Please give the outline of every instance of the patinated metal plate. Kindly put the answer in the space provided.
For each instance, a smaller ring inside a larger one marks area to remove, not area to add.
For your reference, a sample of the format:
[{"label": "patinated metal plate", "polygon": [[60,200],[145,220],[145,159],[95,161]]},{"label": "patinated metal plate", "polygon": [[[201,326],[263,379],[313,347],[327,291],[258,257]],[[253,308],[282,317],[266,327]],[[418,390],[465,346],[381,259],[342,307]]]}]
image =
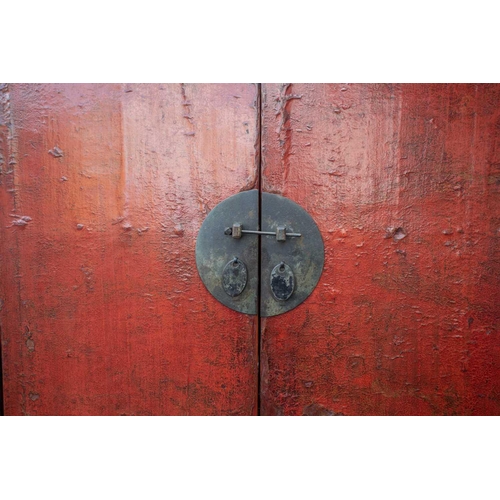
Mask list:
[{"label": "patinated metal plate", "polygon": [[[301,237],[286,237],[285,241],[278,241],[276,236],[270,235],[261,235],[261,302],[260,311],[262,317],[269,317],[284,313],[298,306],[309,296],[316,286],[322,273],[324,262],[324,245],[319,229],[310,215],[300,206],[289,199],[278,195],[267,193],[262,193],[261,207],[262,213],[262,231],[277,233],[279,226],[285,226],[287,233],[299,233]],[[273,292],[272,285],[273,270],[275,276],[281,262],[287,264],[283,271],[288,277],[288,284],[292,274],[293,290],[290,294],[290,284],[281,291],[276,287],[277,298]],[[289,295],[287,299],[279,298]]]},{"label": "patinated metal plate", "polygon": [[[225,229],[237,223],[247,228],[258,229],[259,219],[258,215],[259,201],[259,195],[258,190],[251,190],[236,194],[219,203],[208,215],[201,227],[196,241],[196,261],[200,277],[210,293],[223,304],[232,309],[247,314],[257,314],[258,286],[258,253],[259,237],[255,235],[247,235],[239,240],[225,234]],[[232,264],[235,257],[239,263],[234,269],[239,271],[238,278],[234,276]],[[245,277],[245,287],[242,281]]]},{"label": "patinated metal plate", "polygon": [[321,275],[324,261],[324,246],[320,232],[311,216],[301,207],[289,199],[274,194],[262,193],[261,202],[262,232],[259,227],[259,191],[253,190],[237,194],[223,201],[210,212],[200,230],[196,245],[196,260],[200,277],[211,294],[223,304],[237,311],[249,314],[258,314],[259,259],[260,254],[260,314],[264,317],[279,315],[296,307],[308,297],[315,287]]}]

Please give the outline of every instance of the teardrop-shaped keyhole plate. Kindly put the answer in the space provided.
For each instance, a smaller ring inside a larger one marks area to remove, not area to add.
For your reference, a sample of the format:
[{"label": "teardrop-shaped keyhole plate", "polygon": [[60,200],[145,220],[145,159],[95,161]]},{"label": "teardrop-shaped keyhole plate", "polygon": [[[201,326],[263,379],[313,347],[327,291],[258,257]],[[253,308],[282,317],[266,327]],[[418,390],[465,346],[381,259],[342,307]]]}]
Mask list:
[{"label": "teardrop-shaped keyhole plate", "polygon": [[236,297],[240,295],[246,287],[248,274],[247,269],[244,263],[235,256],[224,268],[222,276],[222,286],[227,295],[231,297]]},{"label": "teardrop-shaped keyhole plate", "polygon": [[272,293],[275,299],[279,301],[285,301],[289,299],[293,293],[295,288],[295,278],[292,269],[285,262],[281,262],[272,269],[270,279],[270,284]]}]

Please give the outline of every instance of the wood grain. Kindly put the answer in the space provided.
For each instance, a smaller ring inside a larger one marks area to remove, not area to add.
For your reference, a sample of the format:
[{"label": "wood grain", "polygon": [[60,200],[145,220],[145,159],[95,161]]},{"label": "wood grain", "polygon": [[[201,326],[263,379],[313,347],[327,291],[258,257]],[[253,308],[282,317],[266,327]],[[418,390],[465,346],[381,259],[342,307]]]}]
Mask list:
[{"label": "wood grain", "polygon": [[3,85],[1,92],[1,290],[0,298],[6,414],[150,415],[251,414],[257,413],[257,319],[227,309],[210,296],[199,279],[194,260],[195,237],[206,214],[221,200],[242,190],[255,188],[257,176],[257,87],[253,85],[23,85]]},{"label": "wood grain", "polygon": [[304,304],[285,315],[262,320],[262,413],[270,415],[407,415],[500,414],[500,342],[499,338],[500,268],[499,242],[500,230],[500,85],[295,85],[267,84],[263,86],[263,191],[281,194],[302,205],[314,218],[323,234],[326,253],[324,273],[315,291]]}]

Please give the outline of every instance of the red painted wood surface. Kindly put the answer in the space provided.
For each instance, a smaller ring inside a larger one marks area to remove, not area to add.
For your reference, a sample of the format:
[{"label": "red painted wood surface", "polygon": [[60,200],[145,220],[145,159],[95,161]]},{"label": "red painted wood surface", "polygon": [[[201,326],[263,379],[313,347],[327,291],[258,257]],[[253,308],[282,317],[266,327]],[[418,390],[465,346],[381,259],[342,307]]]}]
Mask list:
[{"label": "red painted wood surface", "polygon": [[[215,302],[200,282],[194,260],[195,237],[210,208],[237,191],[257,187],[259,155],[257,88],[251,85],[9,85],[0,87],[0,273],[0,317],[6,414],[257,414],[257,318],[238,314]],[[500,85],[263,85],[262,174],[263,190],[288,196],[309,211],[325,236],[325,272],[308,301],[287,314],[262,320],[260,413],[296,415],[431,414],[500,414],[499,270]]]},{"label": "red painted wood surface", "polygon": [[263,85],[263,190],[288,196],[309,211],[323,232],[326,251],[325,271],[318,286],[306,303],[285,315],[262,320],[262,380],[261,409],[263,414],[311,415],[420,414],[500,414],[500,342],[499,338],[500,268],[499,241],[500,231],[500,85]]},{"label": "red painted wood surface", "polygon": [[255,414],[257,410],[257,318],[236,313],[222,306],[209,295],[198,276],[194,259],[195,237],[208,211],[227,196],[255,187],[258,177],[258,131],[257,86],[251,85],[36,85],[8,85],[1,88],[0,143],[1,161],[1,288],[0,295],[5,407],[6,414],[179,414]]}]

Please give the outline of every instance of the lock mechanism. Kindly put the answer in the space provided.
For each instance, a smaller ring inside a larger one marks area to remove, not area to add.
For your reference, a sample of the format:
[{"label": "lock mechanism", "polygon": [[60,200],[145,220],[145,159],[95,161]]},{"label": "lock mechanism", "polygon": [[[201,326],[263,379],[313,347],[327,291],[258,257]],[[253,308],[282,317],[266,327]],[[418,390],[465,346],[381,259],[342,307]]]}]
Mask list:
[{"label": "lock mechanism", "polygon": [[275,235],[277,241],[286,241],[286,237],[299,237],[303,236],[299,233],[286,233],[286,226],[277,226],[276,232],[253,230],[244,230],[241,223],[234,223],[231,228],[226,228],[223,234],[229,235],[237,239],[241,238],[243,234],[270,235]]},{"label": "lock mechanism", "polygon": [[[248,314],[260,314],[264,317],[279,315],[297,307],[312,293],[320,278],[324,262],[324,245],[319,229],[310,215],[300,206],[287,198],[263,192],[259,203],[259,191],[251,190],[234,195],[221,202],[208,214],[199,231],[196,244],[196,261],[199,274],[208,291],[218,300],[232,309]],[[262,209],[259,218],[259,204]],[[260,312],[258,301],[260,294]]]}]

